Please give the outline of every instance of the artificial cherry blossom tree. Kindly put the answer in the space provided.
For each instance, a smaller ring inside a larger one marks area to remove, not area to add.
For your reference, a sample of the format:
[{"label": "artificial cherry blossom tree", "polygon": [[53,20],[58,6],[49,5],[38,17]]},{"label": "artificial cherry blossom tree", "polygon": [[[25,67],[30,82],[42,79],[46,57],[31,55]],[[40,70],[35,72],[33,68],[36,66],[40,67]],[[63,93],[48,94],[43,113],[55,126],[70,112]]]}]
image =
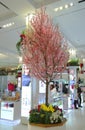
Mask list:
[{"label": "artificial cherry blossom tree", "polygon": [[28,28],[25,36],[23,39],[22,46],[23,62],[29,66],[30,70],[31,77],[32,76],[33,76],[41,80],[45,83],[46,83],[46,99],[45,103],[48,104],[48,90],[49,84],[57,75],[65,70],[69,56],[68,50],[67,43],[59,30],[59,27],[54,25],[51,19],[47,14],[44,8],[42,8],[38,11],[37,11],[33,17],[30,22],[31,26],[31,28],[30,30],[28,26]]}]

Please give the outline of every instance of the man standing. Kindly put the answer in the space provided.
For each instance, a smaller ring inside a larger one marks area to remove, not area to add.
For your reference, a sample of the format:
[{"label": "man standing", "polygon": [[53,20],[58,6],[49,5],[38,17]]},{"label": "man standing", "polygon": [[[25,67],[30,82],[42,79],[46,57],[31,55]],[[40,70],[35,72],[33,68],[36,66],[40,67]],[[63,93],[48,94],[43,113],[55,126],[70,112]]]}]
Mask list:
[{"label": "man standing", "polygon": [[74,108],[77,109],[78,109],[78,98],[77,87],[78,87],[76,83],[74,86]]},{"label": "man standing", "polygon": [[81,107],[82,107],[81,104],[81,95],[82,91],[80,86],[78,85],[77,91],[78,95],[78,106]]}]

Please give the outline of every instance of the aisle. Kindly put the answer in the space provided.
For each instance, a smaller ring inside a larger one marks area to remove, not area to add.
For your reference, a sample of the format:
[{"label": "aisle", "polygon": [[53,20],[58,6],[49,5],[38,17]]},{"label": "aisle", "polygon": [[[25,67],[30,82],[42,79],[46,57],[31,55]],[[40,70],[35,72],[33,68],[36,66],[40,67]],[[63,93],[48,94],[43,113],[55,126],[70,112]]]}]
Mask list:
[{"label": "aisle", "polygon": [[[85,103],[84,103],[82,108],[76,109],[77,110],[74,109],[66,113],[66,115],[67,121],[65,125],[61,127],[59,127],[59,130],[85,130]],[[8,124],[2,124],[0,121],[0,130],[29,130],[28,126],[27,125],[23,125],[21,124],[12,126],[11,124],[11,126]]]},{"label": "aisle", "polygon": [[28,130],[28,127],[29,126],[20,124],[16,125],[14,124],[15,125],[10,124],[9,126],[9,123],[6,124],[2,124],[0,121],[0,130]]},{"label": "aisle", "polygon": [[64,130],[85,130],[85,103],[82,108],[77,109],[73,109],[73,111],[70,111],[72,112],[68,114],[67,118],[66,129],[61,129]]}]

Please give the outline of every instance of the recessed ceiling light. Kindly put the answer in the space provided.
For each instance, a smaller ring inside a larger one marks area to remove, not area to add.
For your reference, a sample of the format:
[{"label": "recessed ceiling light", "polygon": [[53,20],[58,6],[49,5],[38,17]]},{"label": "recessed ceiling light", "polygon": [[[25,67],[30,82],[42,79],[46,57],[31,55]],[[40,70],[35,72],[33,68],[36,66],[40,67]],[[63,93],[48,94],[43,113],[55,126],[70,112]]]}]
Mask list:
[{"label": "recessed ceiling light", "polygon": [[56,12],[60,10],[66,9],[73,6],[74,4],[72,2],[63,6],[60,6],[58,9],[58,7],[54,9],[55,12],[56,10]]},{"label": "recessed ceiling light", "polygon": [[55,8],[54,11],[58,11],[59,9],[60,8]]},{"label": "recessed ceiling light", "polygon": [[6,28],[6,25],[1,26],[4,28]]},{"label": "recessed ceiling light", "polygon": [[65,8],[68,8],[68,5],[66,3]]},{"label": "recessed ceiling light", "polygon": [[60,6],[59,9],[62,10],[63,8],[63,6]]},{"label": "recessed ceiling light", "polygon": [[70,6],[73,6],[73,3],[70,3]]},{"label": "recessed ceiling light", "polygon": [[9,27],[15,24],[14,23],[13,21],[12,23],[8,23],[2,26],[4,28]]}]

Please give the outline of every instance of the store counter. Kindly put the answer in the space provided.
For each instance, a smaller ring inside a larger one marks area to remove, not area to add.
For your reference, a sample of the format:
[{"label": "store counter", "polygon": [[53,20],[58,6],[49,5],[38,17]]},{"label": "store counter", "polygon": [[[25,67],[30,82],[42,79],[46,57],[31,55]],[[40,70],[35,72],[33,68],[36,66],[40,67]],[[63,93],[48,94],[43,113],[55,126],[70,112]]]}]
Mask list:
[{"label": "store counter", "polygon": [[10,101],[3,101],[3,99],[0,103],[1,110],[0,114],[1,112],[0,118],[2,119],[11,120],[14,121],[12,120],[17,120],[21,118],[21,101],[20,100]]}]

